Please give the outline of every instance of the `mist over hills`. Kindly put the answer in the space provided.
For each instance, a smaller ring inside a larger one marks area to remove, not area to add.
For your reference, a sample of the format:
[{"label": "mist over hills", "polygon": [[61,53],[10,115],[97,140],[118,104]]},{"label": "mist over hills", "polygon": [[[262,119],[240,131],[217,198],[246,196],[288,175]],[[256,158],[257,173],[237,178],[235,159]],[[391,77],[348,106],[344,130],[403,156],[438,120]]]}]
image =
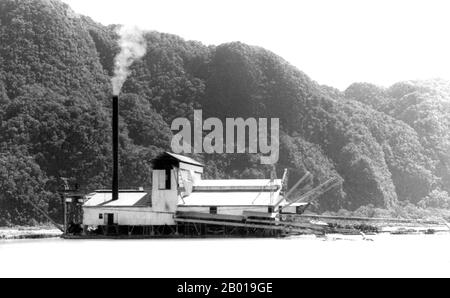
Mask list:
[{"label": "mist over hills", "polygon": [[[315,175],[314,186],[333,176],[340,176],[343,181],[342,188],[329,193],[315,204],[315,211],[355,210],[367,206],[390,210],[403,206],[427,208],[450,208],[450,82],[442,80],[400,82],[388,88],[382,88],[366,83],[355,83],[344,92],[319,84],[275,54],[265,49],[237,42],[208,47],[167,33],[147,32],[145,36],[148,51],[144,58],[134,63],[121,95],[121,187],[151,186],[150,160],[163,151],[170,150],[171,121],[179,116],[192,118],[194,109],[202,109],[205,117],[255,117],[280,118],[281,130],[279,176],[284,168],[291,168],[291,182],[308,170]],[[118,47],[115,26],[104,26],[87,17],[77,15],[65,4],[57,0],[0,0],[0,224],[27,223],[32,219],[39,219],[26,201],[32,200],[57,216],[60,199],[57,194],[61,177],[66,177],[86,191],[110,186],[110,99],[111,91],[110,80]],[[252,178],[269,177],[271,168],[259,165],[257,156],[242,154],[206,154],[194,156],[206,164],[206,176],[210,178]]]}]

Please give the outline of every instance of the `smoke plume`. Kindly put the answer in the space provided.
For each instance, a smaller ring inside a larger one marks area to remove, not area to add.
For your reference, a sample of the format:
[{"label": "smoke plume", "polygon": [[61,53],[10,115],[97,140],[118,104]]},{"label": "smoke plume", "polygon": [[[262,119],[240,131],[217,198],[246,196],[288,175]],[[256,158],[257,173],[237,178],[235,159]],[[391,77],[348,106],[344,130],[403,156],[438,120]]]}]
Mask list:
[{"label": "smoke plume", "polygon": [[124,27],[119,28],[117,32],[120,36],[119,45],[121,49],[120,53],[115,57],[115,64],[114,75],[111,81],[113,88],[113,94],[118,96],[125,82],[129,74],[129,68],[135,60],[142,58],[146,52],[146,42],[144,36],[144,32],[136,27]]}]

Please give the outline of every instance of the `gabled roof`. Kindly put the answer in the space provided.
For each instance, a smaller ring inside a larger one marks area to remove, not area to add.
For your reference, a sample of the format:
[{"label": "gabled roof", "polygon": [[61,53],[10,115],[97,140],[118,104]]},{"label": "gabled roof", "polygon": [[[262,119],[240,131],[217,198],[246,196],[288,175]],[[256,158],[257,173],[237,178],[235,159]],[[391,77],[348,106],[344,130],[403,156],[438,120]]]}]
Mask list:
[{"label": "gabled roof", "polygon": [[269,180],[271,179],[240,179],[238,180],[199,180],[195,181],[194,187],[194,191],[258,191],[263,192],[272,191],[276,191],[282,188],[282,179]]},{"label": "gabled roof", "polygon": [[165,153],[180,161],[181,162],[198,166],[203,167],[204,167],[204,165],[193,159],[188,157],[172,153],[167,152]]},{"label": "gabled roof", "polygon": [[84,207],[143,207],[150,206],[151,200],[151,195],[144,191],[121,191],[119,194],[119,198],[116,202],[112,200],[112,192],[108,191],[101,191],[94,193],[87,196],[88,200],[85,202]]},{"label": "gabled roof", "polygon": [[184,156],[168,152],[166,152],[155,158],[152,162],[154,170],[155,169],[163,168],[168,165],[178,164],[179,162],[203,168],[205,166],[204,165],[197,161],[191,158]]}]

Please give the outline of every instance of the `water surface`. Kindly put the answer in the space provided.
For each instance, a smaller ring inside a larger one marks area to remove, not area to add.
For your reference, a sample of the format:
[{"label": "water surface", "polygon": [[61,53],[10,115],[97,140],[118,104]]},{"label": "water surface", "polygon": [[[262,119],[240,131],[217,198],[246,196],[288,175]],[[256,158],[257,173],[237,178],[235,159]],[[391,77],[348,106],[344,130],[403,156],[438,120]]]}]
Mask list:
[{"label": "water surface", "polygon": [[14,277],[18,276],[35,277],[218,277],[348,277],[450,277],[450,234],[424,235],[387,235],[367,236],[374,241],[366,241],[359,237],[329,236],[325,239],[312,236],[278,239],[213,239],[141,240],[73,240],[53,239],[0,241],[0,277]]}]

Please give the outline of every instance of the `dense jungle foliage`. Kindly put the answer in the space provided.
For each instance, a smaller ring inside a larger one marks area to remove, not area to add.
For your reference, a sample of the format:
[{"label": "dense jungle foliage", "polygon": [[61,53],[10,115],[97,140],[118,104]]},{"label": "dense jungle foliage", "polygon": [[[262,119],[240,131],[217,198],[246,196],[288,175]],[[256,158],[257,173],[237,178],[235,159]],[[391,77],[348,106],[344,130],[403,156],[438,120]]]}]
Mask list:
[{"label": "dense jungle foliage", "polygon": [[[333,176],[339,176],[344,184],[316,201],[313,211],[356,211],[364,215],[386,213],[390,216],[409,216],[397,208],[416,210],[449,209],[450,203],[450,83],[442,80],[403,82],[384,88],[365,83],[352,84],[345,92],[317,84],[305,74],[270,51],[238,42],[212,46],[208,46],[165,33],[147,32],[145,36],[148,50],[146,56],[132,65],[131,74],[124,86],[121,98],[121,187],[126,188],[151,187],[151,160],[161,152],[170,150],[172,120],[180,116],[192,118],[194,109],[202,109],[205,117],[258,117],[281,118],[280,160],[276,167],[280,176],[285,168],[291,169],[291,183],[308,171],[315,175],[309,189]],[[77,15],[65,4],[57,0],[0,0],[0,225],[33,223],[43,220],[28,204],[30,199],[58,219],[60,211],[60,198],[57,193],[63,176],[79,186],[83,192],[109,186],[111,157],[110,147],[111,123],[110,81],[118,48],[115,26],[106,27],[86,17]],[[257,178],[270,176],[271,168],[260,165],[256,156],[244,154],[207,154],[194,156],[205,164],[207,178]]]}]

